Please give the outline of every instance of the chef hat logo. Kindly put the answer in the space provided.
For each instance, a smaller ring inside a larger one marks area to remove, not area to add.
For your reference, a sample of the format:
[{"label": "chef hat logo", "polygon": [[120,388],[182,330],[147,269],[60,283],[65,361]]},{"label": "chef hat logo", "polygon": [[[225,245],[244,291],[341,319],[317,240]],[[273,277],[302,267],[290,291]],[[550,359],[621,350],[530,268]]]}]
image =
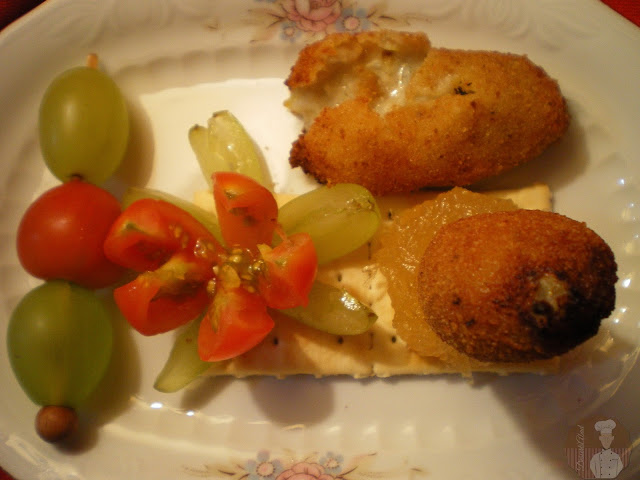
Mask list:
[{"label": "chef hat logo", "polygon": [[609,419],[608,420],[604,420],[596,422],[594,426],[595,430],[601,433],[601,435],[612,434],[613,430],[616,426],[615,420]]},{"label": "chef hat logo", "polygon": [[596,414],[582,419],[576,424],[567,430],[567,437],[565,445],[565,453],[568,465],[577,475],[580,479],[609,478],[617,478],[624,468],[629,465],[632,447],[631,437],[623,422],[614,417]]}]

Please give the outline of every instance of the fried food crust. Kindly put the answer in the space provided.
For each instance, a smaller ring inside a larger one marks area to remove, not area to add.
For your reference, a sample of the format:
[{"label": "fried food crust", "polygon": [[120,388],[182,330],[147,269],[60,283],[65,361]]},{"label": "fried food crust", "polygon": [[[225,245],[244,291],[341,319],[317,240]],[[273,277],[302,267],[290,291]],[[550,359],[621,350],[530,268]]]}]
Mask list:
[{"label": "fried food crust", "polygon": [[[311,44],[302,49],[285,83],[291,90],[300,88],[311,87],[318,83],[326,81],[330,75],[344,73],[346,68],[354,67],[359,70],[358,62],[362,59],[383,52],[385,56],[397,55],[406,58],[409,62],[414,56],[419,62],[425,57],[431,45],[427,36],[423,33],[412,33],[381,30],[361,32],[357,34],[343,33],[328,34],[323,40]],[[368,92],[366,90],[354,92],[357,96],[366,95],[375,95],[376,92]]]},{"label": "fried food crust", "polygon": [[419,270],[419,294],[426,321],[445,342],[469,356],[483,361],[520,362],[548,358],[565,353],[596,334],[602,319],[610,315],[615,305],[616,264],[613,253],[606,242],[584,224],[555,213],[529,210],[517,210],[476,215],[456,221],[441,228],[425,251]]},{"label": "fried food crust", "polygon": [[293,144],[290,155],[290,165],[301,168],[322,183],[356,182],[378,195],[409,192],[424,187],[464,186],[513,168],[538,156],[567,130],[569,119],[566,103],[555,80],[524,56],[486,51],[469,51],[431,48],[427,36],[386,31],[355,35],[346,34],[330,35],[320,42],[303,49],[286,82],[292,92],[286,106],[305,118],[305,130]]}]

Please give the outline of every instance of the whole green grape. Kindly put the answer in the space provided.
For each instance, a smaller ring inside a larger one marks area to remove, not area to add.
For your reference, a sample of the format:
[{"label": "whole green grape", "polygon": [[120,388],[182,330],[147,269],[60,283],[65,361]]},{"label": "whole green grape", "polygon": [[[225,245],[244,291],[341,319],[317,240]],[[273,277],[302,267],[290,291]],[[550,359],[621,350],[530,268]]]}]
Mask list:
[{"label": "whole green grape", "polygon": [[110,317],[100,299],[90,290],[62,281],[49,281],[27,293],[16,307],[10,318],[7,335],[7,345],[11,367],[25,393],[38,405],[51,405],[77,408],[93,392],[104,375],[111,357],[113,335]]},{"label": "whole green grape", "polygon": [[53,174],[63,182],[75,176],[95,184],[100,184],[112,175],[121,163],[127,148],[129,133],[129,120],[126,103],[117,85],[108,75],[96,68],[88,66],[73,68],[64,72],[54,79],[45,92],[40,106],[39,119],[39,136],[42,153],[46,164]]}]

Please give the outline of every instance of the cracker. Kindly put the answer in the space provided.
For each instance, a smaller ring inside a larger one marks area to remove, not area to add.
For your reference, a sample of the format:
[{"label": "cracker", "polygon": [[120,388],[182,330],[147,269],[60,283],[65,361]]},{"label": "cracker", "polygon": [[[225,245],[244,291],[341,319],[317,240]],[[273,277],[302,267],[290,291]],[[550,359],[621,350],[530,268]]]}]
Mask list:
[{"label": "cracker", "polygon": [[[379,318],[367,333],[353,336],[339,336],[328,334],[306,326],[274,311],[276,326],[261,344],[245,354],[230,360],[213,364],[207,375],[230,375],[238,377],[265,375],[280,377],[303,374],[319,377],[334,375],[348,375],[356,378],[453,373],[468,375],[474,372],[496,372],[502,374],[521,372],[550,373],[558,371],[581,356],[579,351],[549,360],[517,364],[498,364],[474,360],[454,351],[433,334],[434,356],[422,357],[409,350],[392,326],[394,310],[387,292],[387,280],[371,259],[376,243],[375,237],[370,243],[342,258],[322,267],[318,273],[318,280],[345,289],[373,309]],[[520,207],[551,210],[551,193],[546,185],[538,184],[521,189],[484,192],[489,195],[510,199]],[[440,192],[429,191],[410,195],[392,196],[377,199],[385,225],[403,211],[421,202],[434,199]],[[214,208],[209,194],[197,194],[195,202],[207,209]],[[280,203],[289,200],[292,196],[279,196]],[[448,355],[439,355],[443,350]]]}]

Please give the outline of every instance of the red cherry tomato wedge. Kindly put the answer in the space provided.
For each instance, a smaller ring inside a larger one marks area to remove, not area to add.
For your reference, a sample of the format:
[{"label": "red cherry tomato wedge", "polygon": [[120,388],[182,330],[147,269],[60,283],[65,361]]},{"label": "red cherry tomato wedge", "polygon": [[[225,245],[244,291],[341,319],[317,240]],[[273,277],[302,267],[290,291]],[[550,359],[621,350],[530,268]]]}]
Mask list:
[{"label": "red cherry tomato wedge", "polygon": [[114,290],[114,299],[120,310],[132,327],[142,334],[148,336],[166,332],[174,329],[197,317],[207,306],[211,301],[206,289],[208,279],[204,276],[190,283],[180,280],[181,273],[194,274],[188,270],[192,266],[176,257],[156,271],[143,272],[134,280]]},{"label": "red cherry tomato wedge", "polygon": [[264,264],[263,272],[258,278],[258,291],[265,300],[269,307],[277,309],[285,309],[308,305],[308,296],[316,277],[318,261],[316,251],[310,235],[305,233],[298,233],[284,238],[280,244],[273,248],[263,245],[259,247]]},{"label": "red cherry tomato wedge", "polygon": [[121,212],[120,204],[115,197],[104,189],[78,179],[74,179],[47,191],[32,203],[25,213],[19,226],[17,237],[17,251],[20,262],[27,272],[36,277],[47,280],[58,279],[70,281],[88,288],[102,288],[115,283],[124,274],[124,269],[108,260],[103,251],[102,245],[112,224]]},{"label": "red cherry tomato wedge", "polygon": [[208,282],[214,277],[213,269],[224,250],[210,232],[185,211],[165,201],[150,199],[142,199],[131,204],[114,223],[104,244],[105,254],[114,262],[141,273],[135,280],[114,290],[114,298],[118,306],[131,325],[144,335],[152,335],[173,329],[191,320],[205,309],[210,300],[207,291]]},{"label": "red cherry tomato wedge", "polygon": [[278,207],[276,201],[270,191],[249,177],[233,172],[217,172],[212,175],[213,185],[213,194],[219,223],[227,246],[246,248],[255,252],[258,244],[271,244],[277,221]]},{"label": "red cherry tomato wedge", "polygon": [[148,198],[144,198],[133,203],[124,211],[114,223],[104,243],[104,250],[108,258],[121,265],[139,272],[157,269],[176,253],[182,251],[189,252],[191,256],[208,264],[216,263],[224,249],[208,230],[190,214],[169,202]]},{"label": "red cherry tomato wedge", "polygon": [[274,321],[268,313],[265,301],[258,294],[250,292],[242,287],[229,288],[222,286],[217,290],[213,301],[200,325],[198,340],[198,354],[202,360],[211,362],[229,359],[245,353],[260,343],[274,327]]}]

